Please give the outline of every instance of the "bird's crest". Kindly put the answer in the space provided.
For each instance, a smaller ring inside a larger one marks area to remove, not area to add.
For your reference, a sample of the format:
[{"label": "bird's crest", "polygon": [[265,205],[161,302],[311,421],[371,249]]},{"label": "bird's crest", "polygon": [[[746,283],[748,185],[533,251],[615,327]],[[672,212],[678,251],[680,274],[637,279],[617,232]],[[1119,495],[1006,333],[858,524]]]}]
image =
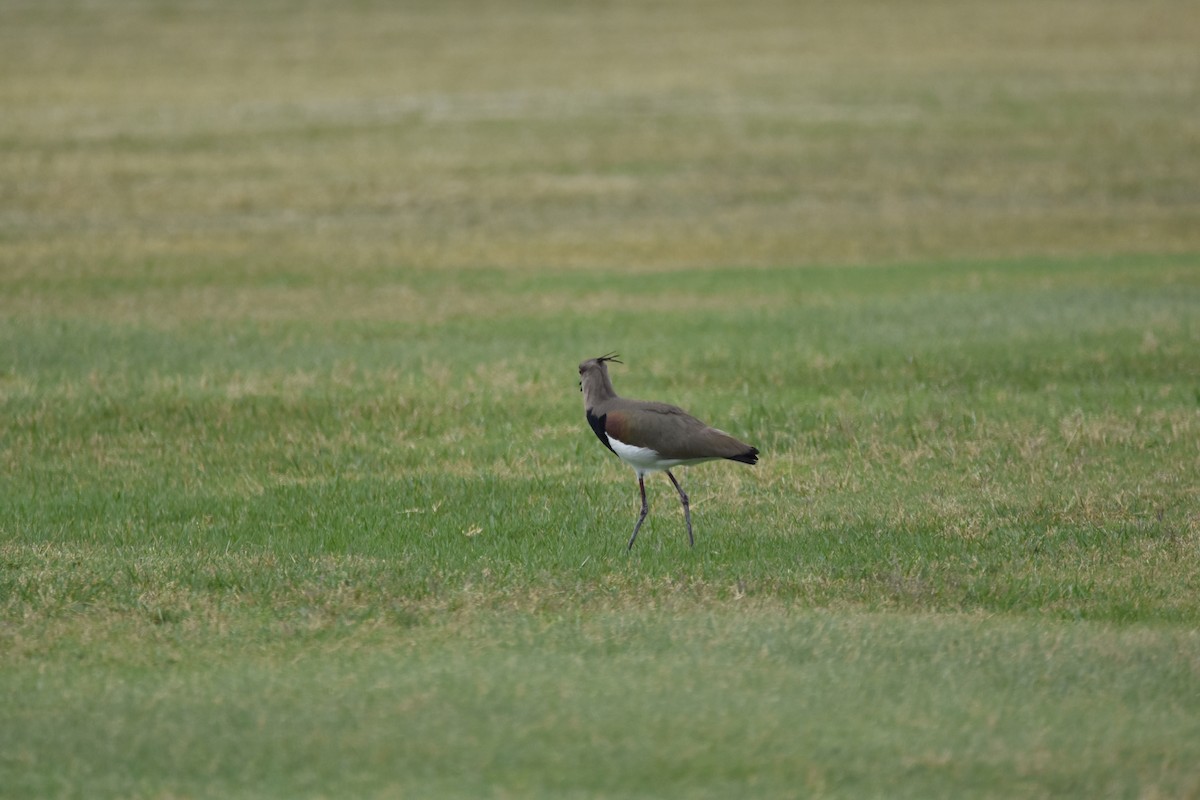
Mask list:
[{"label": "bird's crest", "polygon": [[615,353],[609,353],[609,354],[595,358],[598,363],[611,362],[620,364],[624,364],[619,359],[619,354]]}]

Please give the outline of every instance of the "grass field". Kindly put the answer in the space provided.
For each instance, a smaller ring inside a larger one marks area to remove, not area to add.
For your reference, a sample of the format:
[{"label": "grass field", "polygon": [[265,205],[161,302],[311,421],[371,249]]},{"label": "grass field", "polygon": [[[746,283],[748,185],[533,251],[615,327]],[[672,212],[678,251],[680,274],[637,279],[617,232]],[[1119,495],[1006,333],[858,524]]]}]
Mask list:
[{"label": "grass field", "polygon": [[[646,3],[635,2],[263,3],[50,0],[0,5],[0,794],[6,797],[1117,797],[1200,797],[1200,54],[1200,12],[1185,0]],[[609,350],[624,355],[611,374],[622,395],[675,402],[761,448],[758,466],[706,465],[679,474],[691,497],[697,545],[689,550],[678,503],[666,477],[648,479],[651,513],[631,554],[623,549],[638,510],[636,478],[595,440],[583,417],[575,365]]]}]

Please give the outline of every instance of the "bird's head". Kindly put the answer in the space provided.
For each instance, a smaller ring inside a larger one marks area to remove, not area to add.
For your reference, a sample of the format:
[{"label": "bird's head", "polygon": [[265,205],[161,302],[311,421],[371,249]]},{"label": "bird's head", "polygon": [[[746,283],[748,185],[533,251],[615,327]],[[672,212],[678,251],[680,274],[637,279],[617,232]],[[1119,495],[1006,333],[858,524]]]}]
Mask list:
[{"label": "bird's head", "polygon": [[595,402],[615,395],[607,370],[606,362],[622,363],[617,353],[611,353],[606,355],[586,360],[579,364],[580,389],[585,395],[585,402],[590,406]]}]

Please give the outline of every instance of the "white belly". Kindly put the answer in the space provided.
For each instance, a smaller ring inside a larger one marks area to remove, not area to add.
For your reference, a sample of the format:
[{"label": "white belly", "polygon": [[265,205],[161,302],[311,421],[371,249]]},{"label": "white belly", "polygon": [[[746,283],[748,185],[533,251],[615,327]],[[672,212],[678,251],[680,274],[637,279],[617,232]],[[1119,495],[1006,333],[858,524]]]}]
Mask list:
[{"label": "white belly", "polygon": [[681,464],[694,463],[695,460],[662,458],[657,452],[652,449],[624,443],[609,435],[608,441],[614,452],[624,461],[633,467],[640,475],[649,472],[665,470]]}]

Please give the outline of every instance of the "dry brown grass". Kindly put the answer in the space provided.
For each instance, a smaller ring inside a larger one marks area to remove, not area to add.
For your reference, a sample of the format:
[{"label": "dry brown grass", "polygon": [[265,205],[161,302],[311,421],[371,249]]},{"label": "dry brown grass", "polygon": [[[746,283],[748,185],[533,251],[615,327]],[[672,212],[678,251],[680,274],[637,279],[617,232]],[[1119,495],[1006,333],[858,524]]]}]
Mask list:
[{"label": "dry brown grass", "polygon": [[1185,0],[981,4],[924,0],[902,6],[880,2],[811,6],[760,0],[730,8],[714,3],[649,7],[631,2],[549,10],[536,3],[403,10],[386,4],[288,9],[269,4],[236,15],[184,6],[170,12],[135,1],[89,7],[60,2],[6,7],[0,78],[4,241],[5,276],[107,277],[202,255],[253,270],[346,276],[390,266],[654,269],[722,265],[782,265],[1119,252],[1191,252],[1198,249],[1197,219],[1200,14]]}]

